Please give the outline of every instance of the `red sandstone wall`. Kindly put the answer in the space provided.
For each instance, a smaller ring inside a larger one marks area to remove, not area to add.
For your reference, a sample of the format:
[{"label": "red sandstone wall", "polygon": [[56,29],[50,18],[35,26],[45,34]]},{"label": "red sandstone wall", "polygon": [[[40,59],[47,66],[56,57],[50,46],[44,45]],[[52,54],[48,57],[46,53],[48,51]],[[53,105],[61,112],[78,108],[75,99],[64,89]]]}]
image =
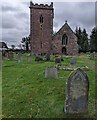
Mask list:
[{"label": "red sandstone wall", "polygon": [[76,36],[68,25],[67,23],[58,31],[60,32],[56,32],[58,33],[53,37],[53,41],[52,42],[53,46],[56,46],[54,47],[53,47],[53,51],[56,55],[56,52],[58,54],[62,54],[62,48],[65,46],[63,45],[62,44],[62,37],[66,32],[66,34],[68,37],[68,43],[69,44],[65,45],[68,55],[77,55],[78,53],[77,36],[76,38]]},{"label": "red sandstone wall", "polygon": [[[31,43],[31,47],[32,53],[37,54],[42,53],[46,53],[50,52],[51,48],[52,35],[53,31],[53,8],[49,8],[49,7],[45,9],[45,8],[40,7],[34,8],[32,7],[30,10],[30,24],[31,28],[30,26]],[[44,16],[43,17],[43,23],[40,23],[40,15]]]}]

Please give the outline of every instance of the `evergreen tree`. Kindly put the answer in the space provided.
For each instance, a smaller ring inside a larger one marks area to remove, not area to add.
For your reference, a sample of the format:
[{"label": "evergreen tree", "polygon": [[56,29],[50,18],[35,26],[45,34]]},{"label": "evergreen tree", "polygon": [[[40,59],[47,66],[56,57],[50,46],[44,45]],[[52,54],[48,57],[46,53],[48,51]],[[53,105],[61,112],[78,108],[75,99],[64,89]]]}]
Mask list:
[{"label": "evergreen tree", "polygon": [[88,36],[88,35],[85,29],[83,29],[83,32],[79,26],[79,30],[77,27],[76,30],[76,35],[78,39],[77,43],[78,43],[79,48],[79,52],[87,52],[89,49]]},{"label": "evergreen tree", "polygon": [[90,37],[90,49],[92,52],[95,51],[97,52],[97,27],[94,27],[92,30]]},{"label": "evergreen tree", "polygon": [[88,35],[85,29],[83,29],[82,36],[82,42],[81,46],[82,44],[81,48],[82,46],[82,51],[85,52],[89,51],[89,46],[88,39]]},{"label": "evergreen tree", "polygon": [[77,41],[79,49],[79,52],[83,49],[81,48],[82,44],[81,46],[82,42],[81,44],[82,39],[81,41],[82,37],[82,32],[80,26],[79,29],[76,27],[76,35],[78,39]]}]

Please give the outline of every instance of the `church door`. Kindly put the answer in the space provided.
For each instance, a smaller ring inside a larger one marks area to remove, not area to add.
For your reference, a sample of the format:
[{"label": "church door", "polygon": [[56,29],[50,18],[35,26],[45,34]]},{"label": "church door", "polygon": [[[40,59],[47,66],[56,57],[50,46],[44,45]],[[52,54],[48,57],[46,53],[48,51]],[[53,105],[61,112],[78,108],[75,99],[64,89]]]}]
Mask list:
[{"label": "church door", "polygon": [[67,55],[66,48],[67,47],[63,47],[62,50],[62,54]]}]

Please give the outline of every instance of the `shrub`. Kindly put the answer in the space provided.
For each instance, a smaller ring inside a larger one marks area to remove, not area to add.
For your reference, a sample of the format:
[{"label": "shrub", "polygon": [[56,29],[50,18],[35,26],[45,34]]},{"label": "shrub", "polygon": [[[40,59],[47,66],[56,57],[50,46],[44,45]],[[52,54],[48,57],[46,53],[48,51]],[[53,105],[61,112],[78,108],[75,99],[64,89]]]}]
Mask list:
[{"label": "shrub", "polygon": [[46,61],[50,61],[50,55],[48,53],[46,56]]},{"label": "shrub", "polygon": [[43,58],[39,56],[36,56],[35,61],[43,61]]}]

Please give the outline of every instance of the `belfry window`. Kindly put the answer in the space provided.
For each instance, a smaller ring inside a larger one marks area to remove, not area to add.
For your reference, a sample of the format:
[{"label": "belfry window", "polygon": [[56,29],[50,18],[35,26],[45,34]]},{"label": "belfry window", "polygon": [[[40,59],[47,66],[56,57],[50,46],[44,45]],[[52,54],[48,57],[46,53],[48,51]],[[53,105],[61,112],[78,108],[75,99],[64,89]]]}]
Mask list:
[{"label": "belfry window", "polygon": [[43,16],[41,14],[40,19],[40,23],[43,23]]},{"label": "belfry window", "polygon": [[62,45],[67,45],[68,41],[68,38],[66,34],[65,33],[62,37]]}]

